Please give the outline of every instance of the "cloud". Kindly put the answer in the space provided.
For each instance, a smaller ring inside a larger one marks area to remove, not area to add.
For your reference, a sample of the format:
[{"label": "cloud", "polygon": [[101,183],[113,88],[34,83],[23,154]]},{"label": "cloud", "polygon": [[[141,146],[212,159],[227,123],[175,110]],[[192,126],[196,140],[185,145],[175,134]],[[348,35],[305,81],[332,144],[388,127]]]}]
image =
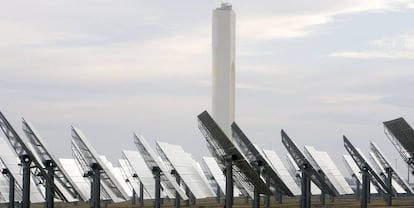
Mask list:
[{"label": "cloud", "polygon": [[242,38],[253,39],[264,39],[287,38],[292,38],[305,36],[311,34],[314,30],[313,26],[318,25],[325,24],[331,21],[331,19],[329,16],[321,15],[300,15],[296,16],[285,16],[263,17],[252,19],[247,20],[240,23],[240,35]]},{"label": "cloud", "polygon": [[[166,37],[149,40],[145,42],[135,41],[131,41],[124,43],[116,43],[101,45],[70,46],[54,45],[45,44],[32,47],[27,47],[21,46],[22,50],[9,48],[0,52],[2,55],[0,66],[4,74],[13,75],[20,78],[29,77],[31,79],[35,77],[50,80],[55,79],[63,81],[105,81],[128,80],[158,76],[164,76],[173,75],[177,76],[204,75],[210,71],[206,68],[210,65],[210,46],[211,40],[201,31],[189,31],[184,34],[176,34]],[[53,36],[46,36],[45,40],[54,40]],[[61,37],[73,37],[72,33]],[[19,67],[19,72],[15,69],[10,67]],[[35,42],[42,41],[37,37]],[[20,60],[33,60],[23,62]],[[25,76],[20,76],[23,71]]]},{"label": "cloud", "polygon": [[414,52],[408,52],[392,51],[386,52],[388,51],[381,51],[367,50],[365,51],[352,51],[336,52],[331,54],[330,56],[335,57],[349,58],[370,59],[380,58],[381,59],[414,59]]},{"label": "cloud", "polygon": [[320,96],[319,98],[321,102],[326,103],[344,103],[348,102],[352,103],[359,102],[373,102],[378,101],[382,99],[382,96],[373,95],[369,94],[340,94],[340,95]]},{"label": "cloud", "polygon": [[66,1],[57,4],[52,1],[46,1],[39,4],[31,5],[31,3],[23,6],[12,2],[3,5],[0,9],[0,33],[3,41],[0,41],[0,69],[2,77],[7,77],[12,80],[47,82],[59,81],[63,83],[96,82],[104,82],[136,80],[164,76],[203,76],[208,74],[211,60],[210,54],[211,50],[210,25],[206,24],[211,11],[204,4],[187,2],[184,6],[176,3],[168,4],[162,1],[140,2],[128,1],[123,3],[101,2],[97,5],[91,2],[85,2],[75,7],[72,2]]},{"label": "cloud", "polygon": [[366,59],[379,59],[377,58],[386,59],[414,59],[414,34],[407,34],[405,35],[401,35],[394,37],[374,40],[370,42],[371,49],[360,50],[352,51],[345,51],[335,52],[330,54],[331,57],[351,58]]},{"label": "cloud", "polygon": [[273,11],[265,14],[257,13],[248,14],[247,17],[241,17],[238,22],[239,26],[240,37],[247,39],[265,40],[285,38],[294,38],[308,36],[313,34],[318,31],[317,26],[327,24],[333,22],[337,16],[361,12],[381,12],[400,11],[410,7],[410,1],[403,0],[395,1],[382,0],[378,1],[362,0],[364,1],[345,0],[347,1],[313,1],[308,4],[301,2],[301,4],[291,3],[286,3],[283,8],[279,8],[280,4],[275,4],[269,3],[268,7],[274,9]]}]

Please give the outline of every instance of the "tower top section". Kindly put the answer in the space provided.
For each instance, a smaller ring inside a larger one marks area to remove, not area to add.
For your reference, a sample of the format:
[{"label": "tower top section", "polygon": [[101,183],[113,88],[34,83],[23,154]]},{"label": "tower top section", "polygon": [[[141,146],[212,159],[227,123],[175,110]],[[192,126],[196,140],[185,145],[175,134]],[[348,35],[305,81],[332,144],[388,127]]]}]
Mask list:
[{"label": "tower top section", "polygon": [[232,6],[231,3],[223,3],[222,2],[221,7],[217,8],[220,10],[232,10]]}]

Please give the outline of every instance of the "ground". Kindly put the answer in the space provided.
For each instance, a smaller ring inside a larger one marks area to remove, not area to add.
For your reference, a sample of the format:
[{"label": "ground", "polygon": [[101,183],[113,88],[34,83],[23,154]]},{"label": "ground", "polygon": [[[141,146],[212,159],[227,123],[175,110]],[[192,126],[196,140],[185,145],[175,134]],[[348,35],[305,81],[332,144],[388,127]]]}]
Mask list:
[{"label": "ground", "polygon": [[[346,197],[339,197],[332,201],[327,197],[325,205],[322,205],[318,197],[312,198],[312,207],[328,207],[351,208],[360,206],[360,202],[351,196]],[[197,200],[195,205],[191,205],[188,207],[201,208],[221,208],[224,206],[223,201],[219,205],[214,198],[210,198],[208,199]],[[274,208],[281,207],[285,208],[294,207],[299,207],[299,198],[289,198],[285,197],[282,204],[280,204],[272,198],[270,207]],[[409,197],[397,197],[393,198],[393,207],[414,207],[414,195]],[[132,205],[131,201],[127,201],[129,202],[106,204],[102,202],[101,206],[102,208],[106,207],[113,208],[137,208],[141,206],[137,205]],[[72,207],[87,208],[90,206],[86,203],[55,203],[55,208],[65,208]],[[252,205],[250,200],[247,204],[243,198],[235,198],[233,208],[250,208]],[[387,207],[385,202],[382,198],[378,197],[372,197],[371,202],[367,207]],[[162,207],[169,208],[174,208],[174,200],[164,200]],[[151,208],[153,204],[153,200],[145,200],[143,208]],[[35,204],[30,207],[37,208],[42,208],[45,206],[42,204]],[[181,207],[187,207],[183,201],[181,201]],[[263,197],[260,206],[264,207]]]}]

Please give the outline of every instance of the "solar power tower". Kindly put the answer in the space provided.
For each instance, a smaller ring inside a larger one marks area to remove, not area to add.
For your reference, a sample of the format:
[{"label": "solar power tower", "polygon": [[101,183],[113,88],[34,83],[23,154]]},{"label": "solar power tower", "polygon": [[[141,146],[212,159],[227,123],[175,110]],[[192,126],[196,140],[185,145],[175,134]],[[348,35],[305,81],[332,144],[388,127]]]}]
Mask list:
[{"label": "solar power tower", "polygon": [[281,132],[282,142],[291,156],[294,160],[297,166],[299,167],[302,174],[301,181],[302,196],[301,197],[301,208],[307,208],[311,206],[311,201],[310,182],[312,181],[322,190],[323,194],[327,194],[331,196],[338,196],[339,194],[332,184],[327,180],[323,171],[317,171],[312,165],[306,158],[293,141],[288,136],[282,128]]},{"label": "solar power tower", "polygon": [[[387,160],[385,156],[379,148],[375,143],[371,141],[370,144],[370,148],[372,152],[373,153],[380,164],[380,166],[382,169],[385,173],[388,168],[392,168],[391,163]],[[409,194],[413,194],[414,193],[413,190],[407,182],[403,179],[400,176],[397,171],[393,171],[392,177],[394,186],[398,185],[402,188],[403,188],[405,192]],[[401,193],[401,191],[397,192],[400,193]],[[395,184],[394,182],[395,180]]]},{"label": "solar power tower", "polygon": [[349,185],[335,164],[330,157],[327,152],[319,151],[317,151],[314,147],[310,146],[305,146],[305,155],[309,157],[307,157],[313,164],[318,170],[322,170],[326,175],[326,179],[330,181],[330,182],[334,187],[340,195],[352,194],[354,193]]},{"label": "solar power tower", "polygon": [[[189,200],[185,192],[176,181],[171,174],[161,159],[150,146],[142,135],[138,135],[134,133],[134,141],[141,155],[144,159],[147,166],[152,172],[155,179],[155,195],[154,193],[155,201],[155,208],[160,208],[161,204],[161,186],[168,197],[172,198],[176,198],[176,206],[178,203],[179,197],[184,200]],[[176,196],[171,193],[175,192]]]},{"label": "solar power tower", "polygon": [[[360,187],[362,184],[362,174],[358,166],[350,155],[343,155],[343,161],[347,169],[351,176],[352,177],[353,177],[356,183],[356,190],[355,195],[357,199],[361,199],[361,187]],[[376,188],[373,183],[369,183],[368,189],[367,193],[368,192],[371,194],[378,194],[378,192]],[[369,202],[369,196],[368,198],[368,204]]]},{"label": "solar power tower", "polygon": [[414,166],[414,130],[407,122],[404,118],[401,117],[396,119],[388,121],[383,122],[384,126],[384,131],[386,135],[404,160],[413,170]]},{"label": "solar power tower", "polygon": [[371,181],[376,185],[380,192],[384,192],[386,195],[387,205],[391,207],[393,193],[391,187],[391,176],[392,172],[388,170],[387,181],[386,185],[382,180],[377,174],[371,167],[368,162],[361,154],[361,152],[356,149],[345,136],[343,136],[344,144],[345,148],[350,155],[358,166],[362,174],[362,188],[361,207],[365,208],[367,207],[368,199],[370,194],[368,190],[369,190],[369,184],[370,176],[373,180]]},{"label": "solar power tower", "polygon": [[198,199],[211,197],[215,197],[215,195],[208,183],[198,171],[196,162],[189,153],[185,152],[182,147],[178,145],[174,145],[162,142],[156,141],[156,149],[161,158],[164,162],[171,173],[174,173],[177,183],[185,187],[187,193],[190,199],[195,203],[195,199]]},{"label": "solar power tower", "polygon": [[[53,184],[54,182],[65,195],[70,202],[77,201],[77,200],[88,201],[87,197],[83,195],[79,188],[72,180],[68,175],[68,174],[62,167],[59,161],[51,154],[43,141],[31,123],[22,119],[23,130],[27,137],[31,143],[35,151],[40,158],[39,159],[44,165],[51,180],[46,186],[50,186],[45,191],[53,190]],[[46,201],[53,200],[53,191],[50,193],[46,193]]]},{"label": "solar power tower", "polygon": [[[138,151],[123,150],[123,158],[125,159],[126,165],[129,171],[129,174],[132,175],[132,181],[138,184],[136,191],[140,193],[139,200],[140,205],[142,206],[144,202],[143,199],[155,199],[155,193],[154,178],[152,173],[150,169],[146,165],[145,161],[141,155]],[[161,197],[162,195],[164,193],[161,193]]]},{"label": "solar power tower", "polygon": [[[279,176],[274,170],[260,149],[253,145],[237,124],[234,121],[231,126],[232,130],[232,134],[235,142],[238,146],[241,151],[246,157],[250,163],[254,168],[258,174],[265,178],[268,187],[272,186],[278,193],[289,196],[295,196],[292,192]],[[260,207],[260,197],[259,193],[255,190],[254,207]],[[270,204],[269,200],[269,196],[267,196],[265,201],[265,205],[267,208]],[[279,200],[281,203],[282,199],[280,196]]]},{"label": "solar power tower", "polygon": [[10,145],[14,150],[16,154],[20,159],[22,166],[23,170],[22,203],[22,208],[26,208],[30,207],[30,174],[34,175],[36,179],[42,182],[42,184],[50,184],[45,188],[50,190],[45,191],[50,194],[48,199],[52,198],[52,200],[46,201],[46,208],[54,208],[54,202],[53,198],[56,197],[61,200],[66,202],[68,201],[66,197],[57,186],[53,183],[53,179],[46,173],[44,165],[38,161],[33,152],[32,152],[7,120],[4,115],[0,112],[0,127],[5,135]]},{"label": "solar power tower", "polygon": [[199,128],[206,140],[208,149],[222,169],[226,176],[226,199],[225,204],[226,208],[231,208],[233,203],[233,176],[235,181],[241,183],[248,191],[255,192],[259,194],[271,194],[270,190],[254,168],[249,163],[245,157],[237,148],[218,125],[209,114],[206,110],[198,115],[199,124]]},{"label": "solar power tower", "polygon": [[113,202],[119,202],[127,200],[129,197],[127,193],[123,190],[122,186],[115,177],[106,163],[98,154],[80,130],[72,126],[72,151],[76,160],[80,163],[85,175],[91,177],[91,203],[94,208],[100,208],[100,200],[101,186],[108,195]]}]

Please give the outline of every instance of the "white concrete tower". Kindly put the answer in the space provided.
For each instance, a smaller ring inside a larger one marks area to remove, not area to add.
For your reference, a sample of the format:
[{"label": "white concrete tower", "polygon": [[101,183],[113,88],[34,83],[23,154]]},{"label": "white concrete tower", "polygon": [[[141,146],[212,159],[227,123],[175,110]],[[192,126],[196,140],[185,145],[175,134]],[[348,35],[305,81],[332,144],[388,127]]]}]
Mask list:
[{"label": "white concrete tower", "polygon": [[212,116],[226,134],[231,138],[231,130],[230,125],[235,119],[235,14],[230,3],[223,3],[221,6],[213,11],[212,28],[212,73]]}]

